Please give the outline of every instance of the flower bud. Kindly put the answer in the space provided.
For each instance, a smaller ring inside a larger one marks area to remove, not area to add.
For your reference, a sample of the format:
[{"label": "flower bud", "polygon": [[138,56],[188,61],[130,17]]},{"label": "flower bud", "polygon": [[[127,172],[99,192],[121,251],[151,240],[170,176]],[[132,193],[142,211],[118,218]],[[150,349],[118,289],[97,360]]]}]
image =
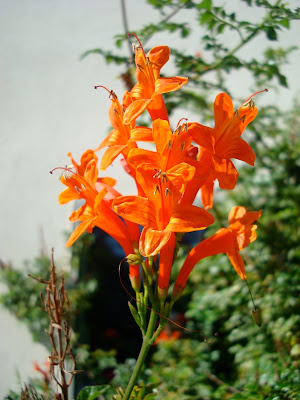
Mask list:
[{"label": "flower bud", "polygon": [[129,254],[126,258],[126,260],[129,264],[134,265],[138,265],[142,263],[143,261],[143,257],[139,254]]},{"label": "flower bud", "polygon": [[262,325],[262,318],[261,311],[258,309],[253,309],[252,313],[252,317],[255,324],[259,327]]}]

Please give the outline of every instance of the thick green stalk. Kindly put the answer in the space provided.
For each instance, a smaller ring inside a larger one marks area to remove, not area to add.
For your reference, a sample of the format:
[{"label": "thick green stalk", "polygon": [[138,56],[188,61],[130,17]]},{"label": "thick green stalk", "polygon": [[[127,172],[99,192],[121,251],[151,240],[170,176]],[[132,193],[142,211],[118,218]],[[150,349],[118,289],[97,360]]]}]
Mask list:
[{"label": "thick green stalk", "polygon": [[157,318],[156,312],[152,309],[150,316],[148,327],[145,335],[143,338],[143,342],[135,367],[129,382],[124,395],[123,400],[129,400],[131,394],[134,386],[135,385],[142,368],[144,364],[145,359],[153,343],[153,334],[155,330],[155,326]]}]

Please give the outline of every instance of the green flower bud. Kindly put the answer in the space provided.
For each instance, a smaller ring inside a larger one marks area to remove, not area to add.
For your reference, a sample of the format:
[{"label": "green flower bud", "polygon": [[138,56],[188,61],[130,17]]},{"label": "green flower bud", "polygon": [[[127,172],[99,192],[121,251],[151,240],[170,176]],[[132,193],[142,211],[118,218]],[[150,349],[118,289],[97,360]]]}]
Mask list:
[{"label": "green flower bud", "polygon": [[261,311],[258,309],[254,309],[252,312],[252,317],[255,324],[259,327],[262,325],[262,318]]},{"label": "green flower bud", "polygon": [[142,263],[143,261],[143,257],[139,254],[129,254],[126,258],[126,260],[129,264],[134,265],[138,265]]}]

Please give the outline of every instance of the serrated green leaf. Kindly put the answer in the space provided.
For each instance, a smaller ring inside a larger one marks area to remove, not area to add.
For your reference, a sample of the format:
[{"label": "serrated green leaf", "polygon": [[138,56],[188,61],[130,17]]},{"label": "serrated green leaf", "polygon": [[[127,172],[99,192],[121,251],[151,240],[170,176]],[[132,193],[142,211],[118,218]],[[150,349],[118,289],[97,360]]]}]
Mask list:
[{"label": "serrated green leaf", "polygon": [[110,386],[108,385],[97,385],[95,386],[87,386],[82,389],[79,393],[76,400],[93,400],[97,398],[99,396],[107,391]]}]

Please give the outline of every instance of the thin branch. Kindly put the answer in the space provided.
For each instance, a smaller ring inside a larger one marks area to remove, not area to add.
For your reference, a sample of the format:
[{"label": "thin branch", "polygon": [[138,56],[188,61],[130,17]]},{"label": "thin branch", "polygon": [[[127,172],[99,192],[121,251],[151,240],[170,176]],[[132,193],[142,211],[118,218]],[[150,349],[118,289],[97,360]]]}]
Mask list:
[{"label": "thin branch", "polygon": [[132,50],[132,43],[130,37],[127,35],[129,32],[128,22],[126,8],[125,0],[121,0],[121,9],[122,17],[124,32],[127,38],[127,42],[129,51],[129,58],[130,62],[129,63],[130,65],[134,65],[134,54]]},{"label": "thin branch", "polygon": [[[185,2],[187,3],[183,3],[180,5],[171,13],[166,17],[157,23],[156,25],[159,25],[169,21],[172,17],[176,15],[179,11],[187,6],[189,2]],[[148,36],[148,37],[143,40],[143,46],[147,45],[146,44],[151,38],[154,34],[155,33],[153,33]]]}]

